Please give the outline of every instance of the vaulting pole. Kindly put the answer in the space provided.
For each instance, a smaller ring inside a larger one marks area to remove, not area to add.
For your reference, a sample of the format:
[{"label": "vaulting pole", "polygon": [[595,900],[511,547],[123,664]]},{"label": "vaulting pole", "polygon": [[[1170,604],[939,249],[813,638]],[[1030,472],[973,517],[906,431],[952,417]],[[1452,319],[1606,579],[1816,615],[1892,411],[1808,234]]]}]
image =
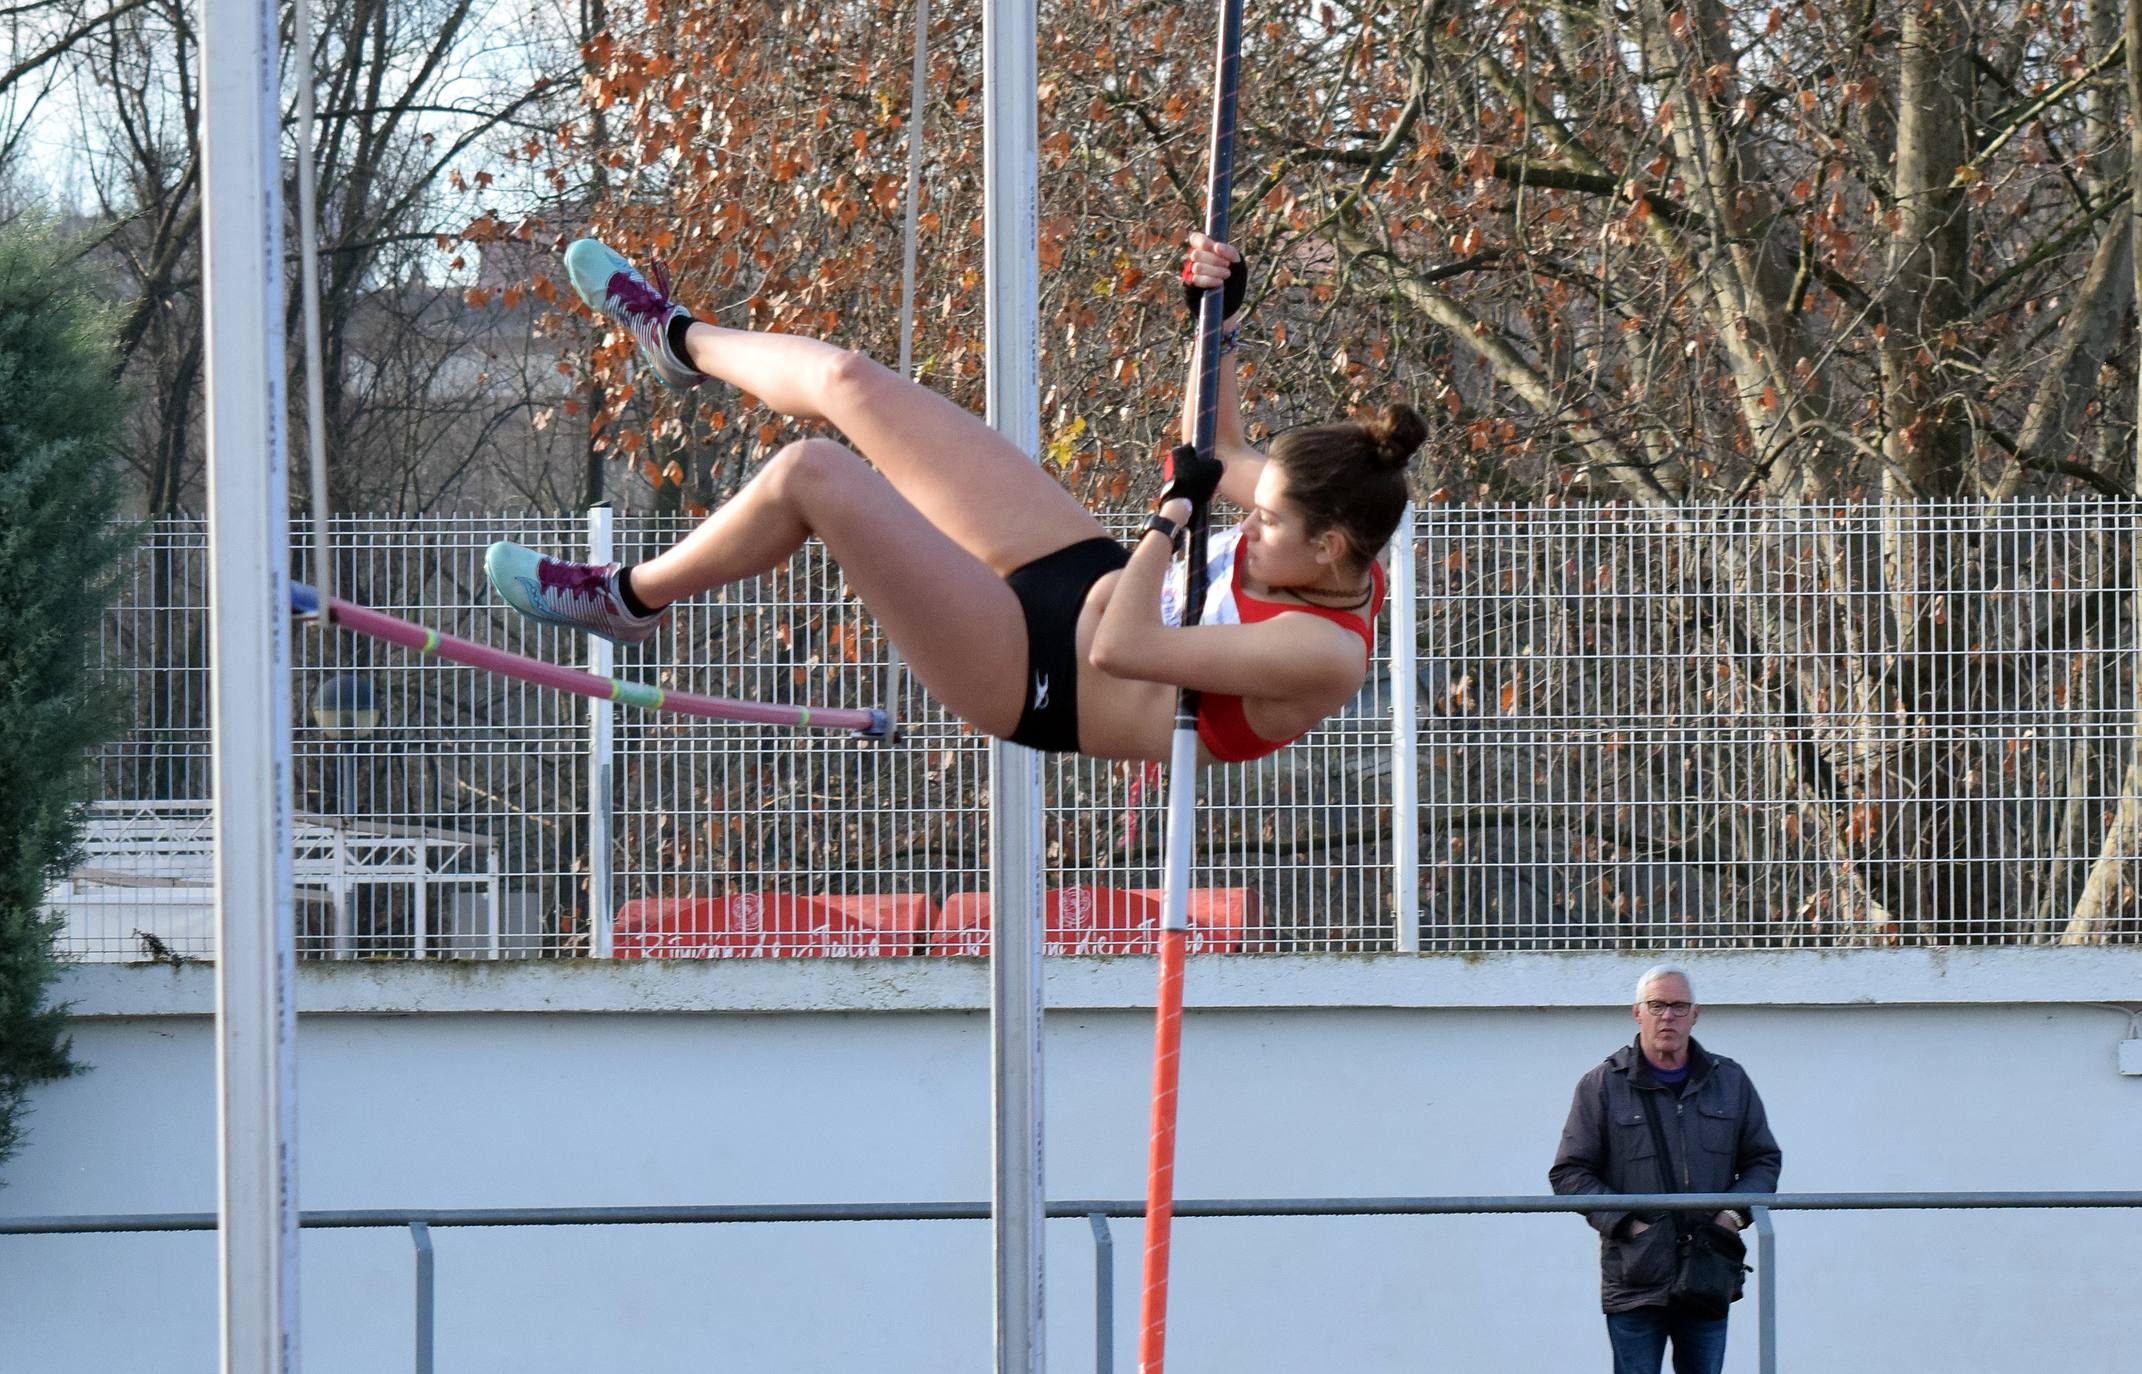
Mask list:
[{"label": "vaulting pole", "polygon": [[289,1374],[297,1369],[297,1252],[290,738],[291,729],[288,490],[285,456],[278,51],[275,0],[202,0],[200,65],[213,758],[212,762],[217,920],[216,993],[221,1361],[225,1374]]},{"label": "vaulting pole", "polygon": [[[1162,1374],[1164,1357],[1180,1057],[1184,967],[1188,929],[1187,905],[1195,816],[1198,693],[1179,691],[1171,749],[1166,832],[1165,895],[1159,954],[1139,1363],[1141,1374]],[[1228,240],[1241,22],[1241,0],[1222,0],[1216,51],[1205,233],[1217,242]],[[1213,459],[1216,439],[1221,326],[1224,318],[1224,289],[1207,290],[1201,299],[1194,443],[1200,458]],[[1187,543],[1188,574],[1182,624],[1195,626],[1201,617],[1206,594],[1207,529],[1204,511],[1194,512]]]},{"label": "vaulting pole", "polygon": [[[998,741],[991,748],[993,1215],[996,1371],[1000,1374],[1039,1374],[1043,1367],[1042,915],[1043,911],[1041,758],[1035,751]],[[1038,369],[1038,158],[1035,0],[989,0],[984,11],[984,101],[985,276],[988,422],[1023,453],[1038,457],[1040,445]]]}]

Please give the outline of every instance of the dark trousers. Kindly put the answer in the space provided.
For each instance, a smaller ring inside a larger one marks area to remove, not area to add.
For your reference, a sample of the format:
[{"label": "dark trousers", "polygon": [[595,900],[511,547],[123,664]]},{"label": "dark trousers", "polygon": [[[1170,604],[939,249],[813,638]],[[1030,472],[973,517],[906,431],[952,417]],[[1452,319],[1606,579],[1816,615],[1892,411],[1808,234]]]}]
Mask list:
[{"label": "dark trousers", "polygon": [[1728,1318],[1703,1319],[1661,1307],[1649,1307],[1605,1315],[1614,1357],[1614,1374],[1660,1374],[1668,1341],[1673,1345],[1673,1374],[1721,1374],[1726,1348]]}]

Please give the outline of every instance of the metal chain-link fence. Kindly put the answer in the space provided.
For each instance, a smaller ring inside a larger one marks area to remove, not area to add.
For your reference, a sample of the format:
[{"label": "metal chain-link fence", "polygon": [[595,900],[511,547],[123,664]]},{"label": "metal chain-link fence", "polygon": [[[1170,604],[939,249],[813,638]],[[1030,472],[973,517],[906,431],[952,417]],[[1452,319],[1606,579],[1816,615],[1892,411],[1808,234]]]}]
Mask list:
[{"label": "metal chain-link fence", "polygon": [[[1268,761],[1204,773],[1193,910],[1201,948],[1248,952],[1383,949],[1416,941],[1422,949],[1580,949],[2132,940],[2141,935],[2131,863],[2142,840],[2135,663],[2136,503],[1634,509],[1426,507],[1399,548],[1418,595],[1392,604],[1364,692],[1322,729]],[[898,743],[617,711],[606,808],[591,806],[589,703],[330,631],[294,638],[299,949],[311,958],[582,954],[606,912],[621,955],[974,953],[987,946],[987,744],[905,685]],[[133,703],[135,728],[104,754],[85,861],[51,897],[68,922],[62,950],[84,960],[211,954],[205,527],[169,520],[149,529],[97,652],[112,688]],[[682,605],[653,644],[617,652],[616,675],[724,695],[850,706],[879,704],[886,646],[815,544],[785,572]],[[522,620],[496,603],[482,579],[483,548],[500,537],[579,555],[590,537],[584,517],[339,518],[332,531],[340,595],[408,619],[538,657],[586,662],[584,640]],[[1148,948],[1160,873],[1162,778],[1141,766],[1058,758],[1047,771],[1051,948],[1107,953]],[[681,520],[620,515],[613,537],[628,562],[678,537]],[[1411,637],[1414,732],[1398,749],[1389,647]],[[1412,759],[1414,871],[1402,871],[1393,781]],[[606,842],[613,878],[604,902],[589,893],[589,844]],[[361,694],[370,718],[332,708]]]}]

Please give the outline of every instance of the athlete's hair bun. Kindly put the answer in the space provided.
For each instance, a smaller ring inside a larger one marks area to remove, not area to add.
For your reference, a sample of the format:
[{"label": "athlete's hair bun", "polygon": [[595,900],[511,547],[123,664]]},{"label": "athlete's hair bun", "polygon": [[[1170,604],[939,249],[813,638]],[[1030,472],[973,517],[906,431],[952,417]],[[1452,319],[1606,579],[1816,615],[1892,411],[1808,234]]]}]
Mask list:
[{"label": "athlete's hair bun", "polygon": [[1376,461],[1379,465],[1402,469],[1427,437],[1427,426],[1421,416],[1410,406],[1403,403],[1394,403],[1386,406],[1379,415],[1363,424]]},{"label": "athlete's hair bun", "polygon": [[1370,418],[1355,418],[1287,430],[1274,437],[1267,452],[1270,460],[1286,477],[1286,501],[1304,518],[1312,534],[1337,528],[1360,559],[1373,558],[1385,547],[1399,525],[1408,497],[1407,463],[1427,436],[1427,425],[1415,410],[1404,404],[1390,404]]}]

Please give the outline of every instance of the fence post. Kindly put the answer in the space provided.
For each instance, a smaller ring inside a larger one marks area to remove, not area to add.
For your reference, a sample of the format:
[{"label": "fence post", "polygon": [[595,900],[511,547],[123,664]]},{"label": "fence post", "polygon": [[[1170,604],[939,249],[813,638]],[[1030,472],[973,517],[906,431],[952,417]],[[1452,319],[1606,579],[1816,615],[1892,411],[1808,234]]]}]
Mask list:
[{"label": "fence post", "polygon": [[1391,582],[1391,639],[1390,644],[1393,879],[1396,919],[1393,948],[1401,952],[1418,952],[1420,945],[1419,825],[1416,634],[1417,630],[1416,553],[1416,511],[1410,503],[1405,507],[1393,551]]},{"label": "fence post", "polygon": [[[348,825],[346,817],[338,815],[328,820],[332,827],[332,867],[331,878],[334,906],[331,937],[332,955],[335,959],[346,960],[352,957],[353,911],[349,881],[347,857]],[[343,804],[338,800],[338,809]]]},{"label": "fence post", "polygon": [[[589,787],[587,844],[590,957],[612,958],[614,889],[612,863],[613,810],[611,780],[614,749],[614,704],[597,699],[589,705]],[[614,512],[607,502],[591,506],[587,512],[590,561],[600,564],[614,561]],[[606,677],[614,672],[614,648],[608,641],[591,633],[588,637],[590,671]]]},{"label": "fence post", "polygon": [[427,1223],[419,1220],[411,1220],[409,1227],[415,1251],[415,1374],[434,1374],[434,1338],[435,1292],[433,1247]]},{"label": "fence post", "polygon": [[1776,1374],[1776,1298],[1775,1241],[1769,1207],[1755,1206],[1750,1208],[1757,1236],[1759,1374]]},{"label": "fence post", "polygon": [[487,846],[485,891],[487,895],[488,916],[487,955],[492,960],[501,959],[503,952],[502,925],[504,917],[502,884],[497,845],[495,841]]},{"label": "fence post", "polygon": [[428,839],[419,837],[415,842],[415,880],[412,886],[412,958],[420,961],[433,955],[430,931],[429,892],[431,872],[429,867],[430,844]]},{"label": "fence post", "polygon": [[1113,1281],[1112,1239],[1107,1214],[1098,1211],[1087,1214],[1095,1245],[1096,1374],[1113,1374]]}]

